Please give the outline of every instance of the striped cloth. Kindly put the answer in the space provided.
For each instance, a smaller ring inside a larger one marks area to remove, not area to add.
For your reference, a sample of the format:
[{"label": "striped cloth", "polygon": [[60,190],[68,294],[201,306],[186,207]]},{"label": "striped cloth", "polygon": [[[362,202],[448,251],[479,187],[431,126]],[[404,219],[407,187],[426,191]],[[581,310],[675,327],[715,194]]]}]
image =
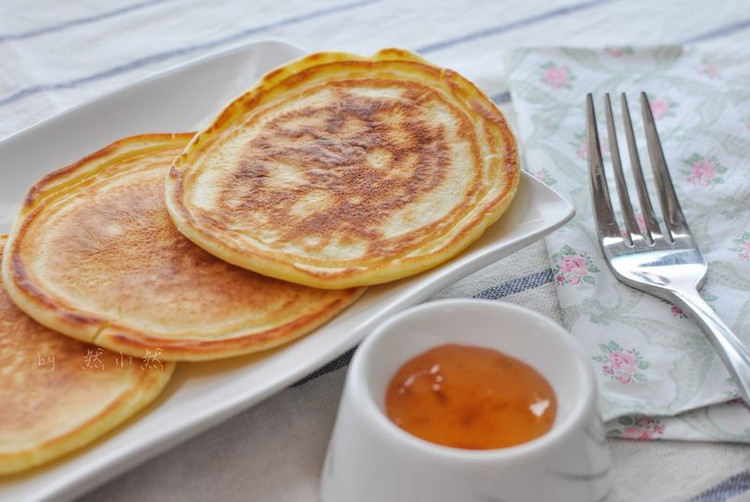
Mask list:
[{"label": "striped cloth", "polygon": [[[692,43],[730,46],[746,42],[750,33],[750,8],[745,0],[728,0],[718,4],[697,1],[595,0],[532,0],[453,2],[400,1],[392,0],[257,1],[227,0],[208,3],[200,0],[165,0],[94,2],[83,0],[4,0],[0,5],[0,139],[65,110],[186,61],[262,39],[280,38],[310,50],[334,49],[368,53],[385,46],[402,46],[418,51],[436,63],[452,67],[479,84],[515,122],[510,95],[499,66],[504,49],[523,46],[583,46]],[[252,409],[109,482],[81,500],[231,500],[318,501],[318,480],[350,353]],[[615,489],[612,500],[750,500],[749,452],[746,446],[707,443],[641,442],[611,440]],[[464,297],[488,298],[525,305],[562,322],[545,246],[539,242],[441,291],[435,298]]]}]

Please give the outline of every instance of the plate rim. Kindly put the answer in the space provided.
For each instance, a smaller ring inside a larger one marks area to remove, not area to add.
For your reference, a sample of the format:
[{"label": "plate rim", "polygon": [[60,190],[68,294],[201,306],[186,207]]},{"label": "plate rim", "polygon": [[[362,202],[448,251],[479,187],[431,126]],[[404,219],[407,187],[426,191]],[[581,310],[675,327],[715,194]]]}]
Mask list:
[{"label": "plate rim", "polygon": [[299,53],[300,57],[309,54],[307,50],[280,38],[271,37],[258,40],[220,51],[210,53],[188,61],[176,64],[163,70],[136,80],[125,85],[105,92],[95,97],[86,100],[69,108],[64,109],[25,127],[5,137],[0,140],[0,149],[4,148],[6,144],[19,140],[21,136],[34,132],[39,128],[47,126],[76,113],[87,107],[94,106],[115,96],[160,79],[192,68],[219,58],[229,57],[236,54],[253,49],[260,45],[275,44]]}]

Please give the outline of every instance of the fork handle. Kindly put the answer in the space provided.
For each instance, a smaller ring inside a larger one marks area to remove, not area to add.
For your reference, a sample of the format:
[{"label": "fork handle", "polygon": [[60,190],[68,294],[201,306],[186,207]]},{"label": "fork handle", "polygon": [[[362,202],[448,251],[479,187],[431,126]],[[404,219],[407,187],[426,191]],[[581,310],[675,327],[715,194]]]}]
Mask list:
[{"label": "fork handle", "polygon": [[709,305],[705,302],[697,291],[691,292],[677,291],[671,290],[674,297],[674,302],[699,325],[720,357],[736,383],[738,387],[740,396],[747,406],[750,407],[750,353],[745,345],[717,315]]}]

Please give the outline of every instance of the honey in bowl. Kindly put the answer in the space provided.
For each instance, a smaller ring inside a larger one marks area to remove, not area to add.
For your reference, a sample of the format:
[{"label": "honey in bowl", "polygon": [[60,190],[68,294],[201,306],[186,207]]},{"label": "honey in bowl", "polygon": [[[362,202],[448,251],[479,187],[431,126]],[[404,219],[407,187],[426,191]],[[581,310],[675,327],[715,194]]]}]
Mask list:
[{"label": "honey in bowl", "polygon": [[405,362],[390,380],[386,396],[386,415],[400,428],[422,439],[445,446],[467,449],[491,449],[509,447],[533,440],[551,429],[556,413],[556,398],[551,386],[541,374],[524,362],[489,348],[449,344],[433,348]]}]

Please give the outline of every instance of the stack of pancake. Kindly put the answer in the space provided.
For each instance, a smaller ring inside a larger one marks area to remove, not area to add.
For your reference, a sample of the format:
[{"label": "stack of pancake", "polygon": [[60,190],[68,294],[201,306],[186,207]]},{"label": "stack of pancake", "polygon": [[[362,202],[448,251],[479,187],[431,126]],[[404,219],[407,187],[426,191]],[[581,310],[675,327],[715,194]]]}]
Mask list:
[{"label": "stack of pancake", "polygon": [[325,323],[357,299],[367,286],[415,274],[444,262],[473,242],[506,210],[516,193],[519,171],[516,144],[502,114],[482,92],[455,72],[436,67],[406,50],[385,49],[368,58],[346,53],[319,53],[297,60],[267,74],[256,86],[230,104],[201,133],[149,134],[122,139],[40,180],[28,193],[9,237],[1,240],[3,287],[0,291],[0,407],[11,412],[0,414],[0,475],[39,465],[85,444],[129,418],[155,398],[167,383],[177,360],[197,361],[237,356],[288,343]]}]

